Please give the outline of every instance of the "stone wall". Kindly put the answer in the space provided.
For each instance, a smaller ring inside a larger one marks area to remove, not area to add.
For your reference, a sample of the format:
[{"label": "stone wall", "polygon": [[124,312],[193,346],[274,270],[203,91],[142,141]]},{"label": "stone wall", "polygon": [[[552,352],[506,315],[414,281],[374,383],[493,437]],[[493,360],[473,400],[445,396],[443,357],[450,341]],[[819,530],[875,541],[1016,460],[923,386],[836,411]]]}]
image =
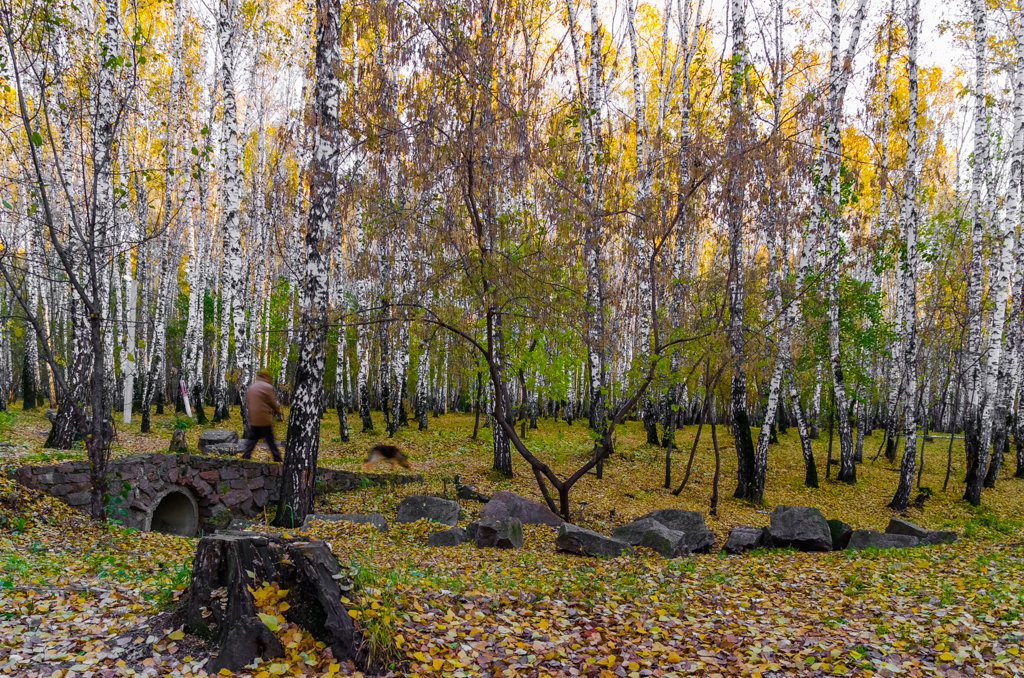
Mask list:
[{"label": "stone wall", "polygon": [[[171,490],[178,490],[193,497],[198,507],[200,529],[207,533],[224,526],[234,517],[252,517],[279,499],[281,465],[236,459],[153,453],[136,455],[111,460],[108,466],[108,510],[110,517],[132,527],[149,530],[155,504]],[[90,488],[87,461],[73,461],[58,464],[20,467],[12,474],[21,484],[57,497],[78,510],[88,511]],[[422,476],[365,474],[321,468],[317,472],[317,493],[353,490],[370,485],[391,485],[422,481]]]}]

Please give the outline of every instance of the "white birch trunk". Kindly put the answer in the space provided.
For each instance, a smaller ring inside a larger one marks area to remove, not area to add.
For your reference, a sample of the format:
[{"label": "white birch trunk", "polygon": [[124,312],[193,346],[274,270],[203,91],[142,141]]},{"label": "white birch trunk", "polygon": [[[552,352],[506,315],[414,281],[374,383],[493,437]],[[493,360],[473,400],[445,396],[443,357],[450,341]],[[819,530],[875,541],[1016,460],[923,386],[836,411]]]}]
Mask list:
[{"label": "white birch trunk", "polygon": [[1008,191],[998,243],[1000,247],[998,263],[991,286],[991,295],[994,305],[990,313],[989,340],[984,375],[979,438],[974,463],[969,465],[964,499],[973,505],[980,504],[982,486],[989,468],[989,450],[997,404],[998,379],[1002,355],[1006,310],[1016,244],[1016,232],[1021,220],[1021,174],[1024,167],[1024,19],[1016,16],[1014,28],[1016,41],[1015,52],[1012,149]]},{"label": "white birch trunk", "polygon": [[974,35],[975,87],[972,172],[970,201],[972,213],[970,270],[965,297],[968,326],[964,362],[967,374],[965,378],[967,407],[965,423],[965,449],[969,477],[979,456],[978,446],[980,442],[981,359],[982,321],[981,302],[984,272],[983,248],[984,244],[984,227],[982,193],[988,168],[988,158],[986,134],[988,125],[988,106],[986,92],[986,81],[989,67],[986,58],[987,24],[987,6],[985,0],[971,0]]},{"label": "white birch trunk", "polygon": [[824,190],[819,197],[820,215],[826,223],[831,254],[837,260],[826,263],[826,274],[829,353],[840,447],[840,468],[838,480],[852,484],[856,482],[856,471],[852,433],[847,412],[848,399],[842,363],[839,322],[839,286],[844,246],[841,236],[841,133],[843,100],[852,71],[852,63],[866,11],[866,0],[860,0],[853,24],[850,41],[841,65],[840,44],[841,17],[839,0],[832,0],[830,74],[825,141],[824,164],[822,173]]},{"label": "white birch trunk", "polygon": [[336,202],[338,170],[343,139],[337,113],[343,86],[339,71],[341,59],[340,40],[341,9],[335,0],[317,0],[317,18],[314,91],[312,116],[315,121],[313,152],[310,174],[311,203],[305,238],[306,262],[303,283],[303,312],[300,324],[299,358],[296,372],[294,396],[289,415],[287,446],[281,480],[281,493],[275,523],[280,526],[294,527],[302,524],[312,507],[320,434],[320,418],[323,408],[327,326],[328,271],[326,246],[333,228],[333,219]]},{"label": "white birch trunk", "polygon": [[917,60],[920,31],[919,6],[920,0],[910,0],[908,23],[908,113],[907,148],[903,186],[902,207],[900,212],[901,230],[905,236],[905,254],[902,263],[901,280],[903,303],[902,331],[903,337],[903,391],[904,443],[898,487],[890,506],[894,510],[903,511],[908,507],[916,466],[917,434],[917,326],[917,232],[918,212],[916,198],[917,184],[918,142],[917,119],[919,114],[918,91],[918,67]]}]

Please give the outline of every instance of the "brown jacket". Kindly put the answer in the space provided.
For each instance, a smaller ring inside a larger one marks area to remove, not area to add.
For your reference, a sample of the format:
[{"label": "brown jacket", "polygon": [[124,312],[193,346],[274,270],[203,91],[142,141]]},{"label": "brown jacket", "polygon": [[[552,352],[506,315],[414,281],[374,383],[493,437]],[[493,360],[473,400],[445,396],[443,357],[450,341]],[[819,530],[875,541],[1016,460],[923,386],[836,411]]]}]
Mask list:
[{"label": "brown jacket", "polygon": [[250,426],[272,426],[274,413],[281,416],[282,412],[277,400],[275,390],[269,382],[257,378],[246,390],[246,401]]}]

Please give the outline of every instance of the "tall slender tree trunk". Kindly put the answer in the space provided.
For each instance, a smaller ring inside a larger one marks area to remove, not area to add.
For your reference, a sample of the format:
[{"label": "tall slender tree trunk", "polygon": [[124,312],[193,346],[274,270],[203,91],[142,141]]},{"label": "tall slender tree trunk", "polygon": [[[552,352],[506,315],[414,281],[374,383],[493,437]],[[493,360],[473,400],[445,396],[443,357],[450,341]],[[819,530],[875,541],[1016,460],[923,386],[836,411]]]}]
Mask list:
[{"label": "tall slender tree trunk", "polygon": [[728,147],[730,169],[726,192],[728,201],[727,218],[729,233],[729,272],[727,290],[729,310],[728,333],[733,364],[731,391],[732,429],[738,462],[736,498],[754,497],[754,451],[747,408],[747,379],[745,369],[744,323],[743,242],[743,209],[746,187],[743,182],[739,155],[746,126],[744,122],[743,95],[746,72],[745,0],[732,0],[732,70],[730,76],[730,115]]},{"label": "tall slender tree trunk", "polygon": [[[970,270],[965,297],[968,328],[966,354],[966,388],[967,404],[964,423],[964,434],[967,477],[973,476],[980,455],[981,429],[981,399],[982,391],[981,366],[982,318],[981,303],[985,265],[983,259],[985,211],[982,202],[982,194],[988,169],[987,139],[988,119],[986,83],[989,66],[986,57],[987,31],[987,8],[985,0],[971,0],[974,34],[975,83],[974,126],[974,148],[973,152],[970,202],[972,210]],[[977,501],[981,501],[979,488]]]},{"label": "tall slender tree trunk", "polygon": [[598,433],[603,433],[606,419],[606,388],[604,382],[607,362],[606,357],[604,317],[605,301],[602,240],[604,236],[597,188],[600,159],[603,155],[601,138],[602,118],[601,109],[603,104],[602,85],[601,39],[598,0],[590,0],[590,37],[589,66],[586,92],[583,91],[583,44],[578,32],[574,0],[566,0],[576,77],[584,113],[581,128],[583,192],[584,211],[583,244],[584,267],[586,283],[585,297],[586,307],[586,338],[590,385],[589,396],[591,428]]},{"label": "tall slender tree trunk", "polygon": [[918,68],[917,59],[920,30],[919,6],[920,0],[910,0],[908,23],[908,111],[907,148],[903,186],[903,202],[900,218],[905,240],[905,252],[903,256],[901,282],[904,300],[903,335],[904,344],[903,361],[903,392],[904,444],[897,490],[889,506],[896,511],[906,511],[913,485],[916,462],[917,438],[917,298],[916,270],[917,266],[917,229],[918,215],[916,199],[917,181],[918,145],[917,119],[919,114],[918,95]]},{"label": "tall slender tree trunk", "polygon": [[1002,441],[992,457],[992,469],[989,465],[989,449],[996,417],[999,412],[998,393],[1001,366],[1006,309],[1016,246],[1016,231],[1021,218],[1021,173],[1024,168],[1024,19],[1017,15],[1014,27],[1016,41],[1015,52],[1012,149],[1008,191],[999,243],[1000,247],[998,265],[990,288],[993,304],[990,314],[989,339],[984,375],[979,432],[973,464],[969,465],[964,499],[973,505],[980,504],[982,487],[988,474],[994,487],[1001,461]]},{"label": "tall slender tree trunk", "polygon": [[[768,393],[761,425],[753,457],[751,499],[756,503],[761,503],[766,482],[768,463],[768,447],[773,440],[774,426],[779,405],[785,361],[789,353],[790,331],[783,316],[782,295],[782,279],[785,254],[780,229],[778,187],[774,180],[780,173],[775,172],[769,186],[761,164],[757,162],[759,182],[767,191],[766,210],[769,276],[766,305],[771,324],[767,329],[769,344],[775,337],[778,348],[768,387]],[[772,136],[776,138],[781,122],[781,110],[784,76],[783,49],[783,5],[781,1],[773,2],[773,18],[775,30],[775,61],[772,69],[773,83],[773,127]]]},{"label": "tall slender tree trunk", "polygon": [[292,527],[301,525],[312,508],[320,437],[320,418],[323,407],[327,328],[328,275],[326,245],[333,228],[333,218],[336,202],[339,163],[342,142],[338,111],[342,88],[339,72],[341,58],[340,39],[341,8],[335,0],[316,0],[316,49],[314,61],[315,82],[311,115],[316,124],[312,160],[309,168],[310,208],[305,237],[306,263],[303,280],[303,307],[299,331],[299,357],[296,372],[294,395],[289,414],[287,449],[282,470],[280,498],[275,519],[277,526]]},{"label": "tall slender tree trunk", "polygon": [[828,344],[840,448],[840,469],[837,477],[841,482],[856,483],[856,469],[852,433],[848,413],[848,403],[840,339],[840,272],[843,261],[844,243],[840,233],[841,199],[841,133],[843,100],[852,70],[852,63],[866,11],[866,0],[861,0],[854,19],[850,43],[840,64],[840,44],[841,17],[839,0],[832,0],[830,75],[828,98],[828,116],[825,135],[825,169],[823,173],[825,193],[820,196],[822,215],[826,221],[831,255],[837,259],[826,263],[825,279],[827,294]]}]

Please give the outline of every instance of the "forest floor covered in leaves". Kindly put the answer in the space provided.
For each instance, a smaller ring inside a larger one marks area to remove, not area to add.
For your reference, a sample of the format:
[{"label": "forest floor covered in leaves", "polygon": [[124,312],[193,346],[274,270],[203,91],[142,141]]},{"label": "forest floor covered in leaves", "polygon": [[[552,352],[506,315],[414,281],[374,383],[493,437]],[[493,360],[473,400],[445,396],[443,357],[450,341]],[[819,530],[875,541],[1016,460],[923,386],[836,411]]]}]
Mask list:
[{"label": "forest floor covered in leaves", "polygon": [[[643,550],[611,560],[587,559],[556,552],[551,528],[526,525],[522,550],[477,549],[470,543],[444,549],[424,546],[427,524],[394,525],[384,534],[367,525],[313,522],[302,534],[329,541],[335,554],[358,571],[350,607],[379,662],[393,675],[787,676],[792,675],[1024,675],[1024,484],[1007,469],[995,490],[986,490],[982,510],[962,504],[963,442],[955,439],[949,491],[942,492],[948,441],[938,436],[926,445],[922,485],[934,491],[921,510],[911,508],[907,519],[927,527],[958,530],[957,544],[898,550],[806,554],[789,551],[759,551],[741,556],[701,555],[669,560]],[[186,585],[196,540],[96,524],[57,501],[21,488],[0,473],[0,673],[25,676],[203,675],[209,649],[166,623],[167,612]],[[689,485],[676,497],[664,489],[664,449],[646,446],[639,423],[625,425],[603,481],[587,475],[573,491],[574,523],[605,532],[653,509],[671,507],[702,510],[720,545],[731,525],[764,526],[775,504],[809,505],[860,528],[884,529],[893,512],[885,508],[897,483],[897,467],[876,454],[882,432],[869,437],[855,487],[824,480],[827,432],[814,444],[823,484],[817,490],[802,487],[803,467],[795,430],[772,447],[764,506],[756,507],[732,498],[736,461],[727,430],[719,428],[722,466],[718,516],[707,515],[715,461],[708,429],[703,431]],[[391,518],[400,499],[412,493],[453,494],[456,473],[485,493],[504,488],[538,500],[541,496],[525,463],[515,458],[516,477],[500,480],[490,475],[490,431],[471,441],[472,418],[463,414],[430,419],[429,432],[402,431],[396,436],[426,483],[334,494],[318,500],[317,512],[381,512]],[[59,452],[39,449],[49,425],[40,414],[15,410],[2,421],[0,469],[85,457],[82,450]],[[304,632],[285,623],[277,628],[288,655],[238,675],[253,676],[346,674],[352,668],[335,661]],[[536,454],[564,472],[581,463],[591,447],[584,424],[544,421],[525,440]],[[321,465],[355,471],[380,435],[355,433],[350,443],[340,443],[333,410],[324,417]],[[155,415],[152,434],[120,430],[114,455],[165,450],[175,418]],[[680,432],[672,477],[680,482],[695,427]],[[481,505],[463,502],[463,525],[473,518]],[[192,426],[186,433],[193,450],[200,428]],[[268,591],[264,602],[273,614],[273,597]],[[256,458],[270,458],[261,446]]]}]

